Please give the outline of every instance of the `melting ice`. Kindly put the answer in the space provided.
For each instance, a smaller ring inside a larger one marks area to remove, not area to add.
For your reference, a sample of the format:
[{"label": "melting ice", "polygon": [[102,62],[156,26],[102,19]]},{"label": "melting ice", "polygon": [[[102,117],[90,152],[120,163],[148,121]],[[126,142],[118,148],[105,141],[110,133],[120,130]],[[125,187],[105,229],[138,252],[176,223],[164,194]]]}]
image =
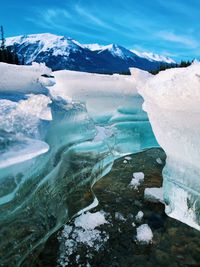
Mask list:
[{"label": "melting ice", "polygon": [[195,62],[190,67],[170,69],[159,73],[158,75],[150,77],[145,86],[140,86],[139,90],[145,101],[144,108],[147,112],[155,135],[160,145],[165,151],[167,155],[166,165],[163,172],[164,184],[163,182],[164,192],[164,198],[166,205],[166,213],[170,216],[179,220],[199,230],[200,230],[200,181],[199,183],[200,171],[199,163],[200,159],[200,140],[199,136],[200,132],[199,128],[200,116],[200,62]]},{"label": "melting ice", "polygon": [[[42,64],[35,64],[31,66],[12,66],[4,63],[0,63],[0,168],[0,246],[1,264],[12,267],[20,266],[30,252],[44,243],[48,237],[66,223],[68,219],[93,202],[94,198],[91,187],[96,181],[109,172],[115,159],[136,152],[161,145],[167,154],[167,161],[164,171],[164,200],[166,204],[166,212],[171,216],[199,229],[199,160],[199,101],[200,95],[199,86],[200,64],[197,63],[186,69],[175,69],[162,72],[154,77],[147,73],[135,69],[131,70],[132,76],[116,75],[111,76],[67,71],[52,72]],[[142,109],[143,99],[138,93],[138,88],[145,101],[144,108],[148,113],[157,141],[154,136],[147,115]],[[152,238],[150,230],[145,225],[144,229],[150,239]],[[140,233],[138,228],[138,235],[141,240]]]},{"label": "melting ice", "polygon": [[0,110],[0,142],[1,146],[0,171],[0,251],[2,264],[12,266],[20,266],[30,252],[35,248],[39,249],[49,236],[61,227],[72,216],[92,203],[94,197],[90,187],[110,170],[115,159],[122,156],[137,152],[158,145],[155,139],[146,114],[142,109],[143,100],[137,92],[134,81],[130,76],[116,75],[109,76],[68,71],[59,71],[52,74],[50,70],[41,64],[34,64],[30,66],[16,66],[0,63],[0,70],[2,74],[0,81]]}]

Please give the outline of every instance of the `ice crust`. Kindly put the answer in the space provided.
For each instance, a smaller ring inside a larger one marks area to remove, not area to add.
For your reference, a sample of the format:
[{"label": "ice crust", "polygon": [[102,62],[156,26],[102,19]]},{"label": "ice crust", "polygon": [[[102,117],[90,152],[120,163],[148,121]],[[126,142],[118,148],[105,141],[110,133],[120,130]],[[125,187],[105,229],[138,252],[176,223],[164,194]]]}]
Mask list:
[{"label": "ice crust", "polygon": [[[144,108],[148,113],[156,138],[167,154],[166,165],[163,172],[164,178],[164,200],[166,204],[166,212],[171,216],[199,229],[199,209],[200,205],[199,196],[200,189],[199,178],[200,171],[199,166],[199,113],[200,83],[199,79],[200,71],[200,63],[196,63],[187,68],[169,70],[153,76],[148,73],[135,69],[131,69],[132,76],[114,75],[102,75],[68,71],[52,72],[43,65],[23,66],[17,66],[0,63],[0,119],[0,167],[0,247],[1,261],[5,266],[18,267],[32,250],[40,245],[78,211],[82,210],[93,201],[92,196],[85,206],[80,205],[86,202],[86,195],[93,184],[104,175],[109,172],[115,159],[153,147],[158,147],[146,113],[142,110],[143,100],[136,90],[145,98]],[[135,174],[135,181],[141,182],[143,176]],[[145,225],[144,229],[150,239],[151,233]],[[43,76],[54,75],[55,79]],[[27,236],[24,236],[24,229],[27,229]]]},{"label": "ice crust", "polygon": [[32,65],[30,66],[11,65],[9,64],[0,62],[0,73],[1,77],[0,82],[0,93],[19,93],[28,94],[32,93],[37,94],[43,94],[48,92],[46,86],[50,86],[54,84],[54,80],[52,79],[46,79],[46,78],[42,76],[40,76],[45,74],[48,75],[51,73],[51,69],[47,68],[44,64],[32,63]]},{"label": "ice crust", "polygon": [[[81,210],[87,210],[86,206],[92,206],[97,204],[96,199],[92,205],[93,196],[86,198],[91,187],[96,181],[109,172],[115,159],[158,145],[153,134],[147,115],[142,109],[143,100],[137,92],[135,83],[130,76],[116,75],[101,75],[77,72],[65,71],[51,73],[51,71],[42,64],[34,64],[30,66],[18,66],[1,63],[2,75],[0,81],[0,167],[0,245],[1,263],[6,266],[18,267],[32,250],[43,243],[53,233],[58,229],[70,218]],[[26,228],[27,235],[23,235]],[[11,245],[15,242],[15,247]],[[14,248],[10,251],[10,246]]]},{"label": "ice crust", "polygon": [[195,61],[192,65],[186,68],[178,68],[166,70],[161,72],[155,76],[148,79],[145,86],[140,86],[139,91],[144,99],[144,109],[148,114],[153,130],[159,144],[165,151],[167,155],[166,165],[163,172],[164,180],[163,189],[164,187],[164,199],[167,205],[166,210],[167,214],[200,230],[200,216],[199,212],[200,202],[200,185],[199,181],[200,171],[199,163],[200,159],[200,141],[199,137],[200,131],[199,127],[200,119],[200,63]]}]

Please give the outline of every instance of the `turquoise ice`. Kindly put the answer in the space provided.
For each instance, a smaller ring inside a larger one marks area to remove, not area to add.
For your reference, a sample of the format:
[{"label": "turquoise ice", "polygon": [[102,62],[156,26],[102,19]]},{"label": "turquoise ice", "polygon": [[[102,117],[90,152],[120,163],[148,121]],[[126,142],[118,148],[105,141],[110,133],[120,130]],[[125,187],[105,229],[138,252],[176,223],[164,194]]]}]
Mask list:
[{"label": "turquoise ice", "polygon": [[[40,75],[45,73],[43,68],[40,73],[40,66],[33,66],[29,75],[33,75],[37,71],[38,79],[33,79],[33,83],[28,85],[27,94],[25,86],[19,95],[14,91],[6,91],[5,85],[0,100],[1,113],[0,132],[1,155],[0,166],[0,246],[1,264],[12,266],[20,266],[30,252],[35,249],[39,249],[49,236],[66,223],[68,219],[81,210],[92,203],[94,196],[86,199],[86,193],[91,190],[92,185],[105,174],[109,172],[115,159],[124,155],[135,153],[158,145],[155,139],[146,114],[142,109],[143,100],[138,94],[130,77],[118,75],[110,76],[75,73],[66,71],[61,73],[54,73],[56,83],[54,87],[49,87],[46,94],[38,94],[37,85],[41,87]],[[47,77],[42,83],[49,85]],[[76,75],[76,81],[72,81]]]}]

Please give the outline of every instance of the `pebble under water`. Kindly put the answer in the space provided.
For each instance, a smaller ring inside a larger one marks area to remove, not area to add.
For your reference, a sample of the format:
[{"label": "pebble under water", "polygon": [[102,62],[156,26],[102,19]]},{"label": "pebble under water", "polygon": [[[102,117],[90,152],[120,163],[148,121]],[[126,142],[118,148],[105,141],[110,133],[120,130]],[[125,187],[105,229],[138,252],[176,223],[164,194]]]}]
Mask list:
[{"label": "pebble under water", "polygon": [[[63,228],[49,238],[39,255],[32,254],[23,266],[46,267],[72,266],[89,267],[161,267],[159,266],[181,267],[200,266],[200,232],[186,225],[167,216],[164,211],[164,205],[160,203],[153,203],[149,202],[144,199],[144,189],[151,187],[160,187],[162,184],[162,171],[165,161],[165,155],[162,149],[151,149],[146,151],[133,155],[127,160],[123,158],[116,160],[111,171],[99,181],[94,186],[92,190],[85,193],[85,199],[91,199],[93,191],[99,201],[99,205],[91,210],[90,213],[100,212],[104,215],[107,222],[97,226],[94,230],[89,232],[89,239],[90,243],[81,242],[77,242],[77,231],[81,230],[83,235],[85,231],[79,227],[75,226],[75,218],[67,223],[67,229],[71,230],[67,235],[63,236]],[[141,244],[136,241],[136,228],[143,224],[148,224],[153,233],[152,243],[148,244]],[[129,186],[134,172],[143,172],[145,176],[144,182],[142,182],[138,189],[134,189]],[[139,211],[143,211],[144,215],[140,220],[135,218]]]}]

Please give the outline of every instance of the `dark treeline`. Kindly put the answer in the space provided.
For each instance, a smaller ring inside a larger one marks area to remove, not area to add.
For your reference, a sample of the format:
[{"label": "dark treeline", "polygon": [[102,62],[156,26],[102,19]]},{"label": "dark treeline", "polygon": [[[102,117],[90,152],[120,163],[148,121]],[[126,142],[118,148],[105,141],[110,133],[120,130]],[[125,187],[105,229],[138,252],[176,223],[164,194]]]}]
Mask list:
[{"label": "dark treeline", "polygon": [[16,52],[15,51],[11,51],[11,49],[5,46],[7,45],[5,43],[4,30],[2,25],[0,28],[0,62],[3,62],[13,64],[17,64],[17,65],[19,64],[19,60]]},{"label": "dark treeline", "polygon": [[191,61],[183,61],[183,60],[179,63],[173,64],[175,63],[169,64],[164,64],[164,63],[160,65],[160,66],[157,70],[151,71],[150,72],[150,73],[155,75],[156,74],[160,72],[161,71],[172,68],[179,68],[186,67],[190,66],[193,62],[193,60]]}]

